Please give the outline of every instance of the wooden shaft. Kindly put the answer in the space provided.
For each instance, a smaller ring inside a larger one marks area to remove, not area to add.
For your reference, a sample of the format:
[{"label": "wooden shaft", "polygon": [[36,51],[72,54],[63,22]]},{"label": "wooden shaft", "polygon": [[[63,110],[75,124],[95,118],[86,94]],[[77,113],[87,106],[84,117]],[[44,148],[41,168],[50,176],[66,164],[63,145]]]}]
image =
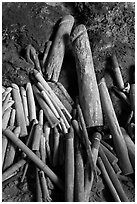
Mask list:
[{"label": "wooden shaft", "polygon": [[74,29],[71,35],[72,43],[72,45],[74,52],[76,63],[76,67],[78,79],[79,95],[80,104],[83,112],[84,117],[86,124],[87,127],[102,126],[103,124],[103,119],[101,106],[99,93],[95,74],[91,49],[88,36],[87,31],[85,26],[81,24]]},{"label": "wooden shaft", "polygon": [[42,132],[40,143],[40,149],[41,159],[46,165],[46,146],[45,145],[46,141],[44,136]]},{"label": "wooden shaft", "polygon": [[56,109],[55,108],[55,107],[50,99],[46,93],[46,92],[43,91],[40,93],[43,98],[51,109],[56,117],[59,119],[60,117]]},{"label": "wooden shaft", "polygon": [[124,128],[121,127],[121,130],[125,140],[127,146],[129,157],[133,168],[135,171],[135,144],[134,143],[129,136]]},{"label": "wooden shaft", "polygon": [[43,129],[43,116],[44,114],[42,108],[39,112],[39,124]]},{"label": "wooden shaft", "polygon": [[112,166],[114,170],[117,175],[121,174],[122,172],[120,168],[117,163],[113,164],[112,165]]},{"label": "wooden shaft", "polygon": [[28,103],[27,99],[26,90],[25,91],[24,87],[20,87],[20,92],[22,100],[22,101],[24,112],[26,124],[26,126],[29,126],[29,116],[28,107]]},{"label": "wooden shaft", "polygon": [[102,139],[101,142],[106,148],[112,152],[113,151],[113,147],[104,141]]},{"label": "wooden shaft", "polygon": [[2,117],[2,128],[3,130],[7,128],[6,127],[8,126],[8,124],[10,117],[11,111],[11,107],[7,109],[4,113]]},{"label": "wooden shaft", "polygon": [[11,93],[8,93],[5,98],[5,99],[2,104],[2,116],[3,114],[6,109],[7,105],[9,101],[9,99],[11,95]]},{"label": "wooden shaft", "polygon": [[65,52],[65,48],[68,43],[69,37],[72,27],[74,23],[74,20],[73,16],[69,15],[67,15],[62,18],[60,23],[56,34],[53,42],[50,49],[46,65],[46,76],[48,80],[51,80],[57,82],[59,77],[63,61]]},{"label": "wooden shaft", "polygon": [[[12,165],[15,157],[16,150],[16,146],[10,141],[9,140],[7,147],[6,155],[5,158],[4,165],[3,169],[5,170],[6,169]],[[20,127],[16,127],[13,131],[16,137],[19,137],[21,129]]]},{"label": "wooden shaft", "polygon": [[54,131],[54,142],[53,157],[53,167],[56,167],[58,164],[59,158],[58,160],[59,154],[59,145],[60,135],[57,128],[55,126]]},{"label": "wooden shaft", "polygon": [[91,165],[91,169],[93,169],[94,174],[95,172],[95,176],[97,179],[96,170],[93,160],[93,157],[90,144],[88,136],[88,132],[87,131],[86,126],[83,115],[80,105],[78,103],[77,107],[78,115],[80,123],[82,130],[82,135],[84,139],[84,142],[86,150],[90,165]]},{"label": "wooden shaft", "polygon": [[59,119],[61,117],[63,119],[65,124],[68,129],[70,126],[63,112],[64,109],[61,109],[54,99],[49,93],[50,92],[46,91],[47,90],[43,88],[45,87],[41,87],[43,86],[38,82],[37,84],[39,89],[42,91],[40,92],[44,91],[44,92],[49,98],[53,104],[55,108],[59,115]]},{"label": "wooden shaft", "polygon": [[113,66],[113,70],[117,83],[118,88],[122,90],[124,89],[124,83],[121,73],[118,63],[116,56],[117,55],[113,55],[112,58]]},{"label": "wooden shaft", "polygon": [[21,181],[19,182],[23,183],[28,169],[29,165],[28,161],[24,166],[23,173],[22,178],[21,176]]},{"label": "wooden shaft", "polygon": [[114,170],[108,160],[105,154],[104,153],[104,152],[100,146],[99,151],[99,155],[101,158],[108,174],[114,186],[114,187],[116,190],[121,201],[122,202],[127,202],[129,201],[125,193],[119,180],[118,179],[117,175],[116,175]]},{"label": "wooden shaft", "polygon": [[74,183],[75,181],[74,187],[75,191],[74,191],[75,193],[74,198],[75,200],[73,201],[78,202],[82,202],[86,201],[84,199],[84,165],[83,161],[82,152],[80,145],[79,138],[78,139],[76,135],[75,140],[75,178]]},{"label": "wooden shaft", "polygon": [[72,126],[71,128],[70,126],[69,133],[65,135],[65,142],[66,146],[65,157],[65,202],[73,202],[74,200],[74,134]]},{"label": "wooden shaft", "polygon": [[101,99],[102,106],[104,113],[106,116],[109,126],[111,133],[113,137],[114,146],[116,151],[116,155],[117,155],[119,161],[119,165],[123,173],[123,174],[127,175],[133,173],[133,170],[129,159],[127,147],[123,136],[115,113],[110,96],[106,85],[105,80],[106,79],[102,78],[99,84],[99,88]]},{"label": "wooden shaft", "polygon": [[110,149],[106,148],[102,143],[101,146],[103,150],[109,161],[112,165],[118,162],[118,158],[110,151],[108,150]]},{"label": "wooden shaft", "polygon": [[[90,194],[92,187],[94,179],[94,175],[93,170],[92,171],[90,164],[89,166],[89,162],[87,162],[85,172],[85,183],[84,188],[85,196],[85,200],[83,201],[88,202],[89,202]],[[100,133],[99,132],[95,132],[92,137],[93,138],[92,147],[93,161],[96,166],[97,159],[98,157],[98,153],[100,145],[100,141],[102,137]]]},{"label": "wooden shaft", "polygon": [[113,184],[109,176],[103,163],[100,157],[98,159],[98,164],[100,168],[104,178],[107,184],[112,195],[115,202],[121,202],[121,201],[118,194],[117,193],[117,192],[114,186],[113,185]]},{"label": "wooden shaft", "polygon": [[62,118],[60,118],[60,122],[62,129],[62,130],[64,134],[68,133],[68,130]]},{"label": "wooden shaft", "polygon": [[27,131],[26,123],[25,118],[23,107],[23,106],[20,93],[19,87],[15,84],[13,82],[12,87],[12,95],[14,102],[15,100],[14,106],[15,104],[16,114],[16,118],[17,126],[20,126],[21,128],[20,138],[21,137],[23,137],[27,135],[28,134]]},{"label": "wooden shaft", "polygon": [[14,126],[16,113],[16,110],[12,108],[10,116],[9,125],[9,126],[13,127],[11,126]]},{"label": "wooden shaft", "polygon": [[37,167],[36,170],[36,202],[43,202],[42,197],[42,191],[40,183],[39,173],[39,169]]},{"label": "wooden shaft", "polygon": [[32,150],[39,150],[40,146],[40,142],[42,133],[42,128],[40,124],[38,124],[40,123],[36,124],[34,128],[34,132],[32,146]]},{"label": "wooden shaft", "polygon": [[52,111],[49,107],[45,102],[41,96],[39,91],[36,87],[36,86],[33,85],[33,90],[37,100],[41,108],[43,109],[45,117],[46,117],[49,123],[52,128],[56,126],[58,123],[59,125],[59,120],[57,119]]},{"label": "wooden shaft", "polygon": [[37,70],[34,70],[33,72],[35,77],[37,80],[37,81],[41,83],[41,84],[47,92],[51,95],[53,101],[54,100],[56,103],[60,108],[60,109],[64,110],[68,118],[71,120],[72,117],[71,116],[67,109],[65,107],[59,99],[51,88],[42,76]]},{"label": "wooden shaft", "polygon": [[42,194],[43,202],[51,202],[52,200],[50,197],[49,193],[46,179],[43,171],[39,171],[39,175],[41,187]]},{"label": "wooden shaft", "polygon": [[34,119],[38,118],[36,116],[36,107],[35,103],[34,96],[31,84],[29,81],[26,86],[26,93],[28,105],[29,119],[30,122]]},{"label": "wooden shaft", "polygon": [[6,180],[7,178],[8,177],[18,170],[19,170],[20,167],[24,166],[24,165],[26,162],[26,160],[22,159],[21,160],[14,164],[9,168],[5,171],[3,172],[2,177],[2,182]]},{"label": "wooden shaft", "polygon": [[8,129],[7,129],[3,131],[3,134],[7,137],[16,145],[23,151],[24,151],[29,158],[30,159],[35,163],[38,167],[39,168],[44,171],[47,176],[51,178],[51,179],[59,188],[63,190],[63,187],[62,182],[54,172],[46,165],[28,148],[20,139],[16,138],[13,132]]}]

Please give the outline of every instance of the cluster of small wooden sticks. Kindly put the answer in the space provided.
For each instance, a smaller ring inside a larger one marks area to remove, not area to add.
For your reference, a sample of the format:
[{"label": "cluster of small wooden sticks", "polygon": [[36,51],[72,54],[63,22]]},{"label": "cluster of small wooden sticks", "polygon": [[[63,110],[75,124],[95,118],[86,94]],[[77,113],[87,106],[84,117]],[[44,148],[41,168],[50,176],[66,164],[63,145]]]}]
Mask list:
[{"label": "cluster of small wooden sticks", "polygon": [[[55,38],[53,42],[49,41],[45,50],[42,62],[40,62],[37,54],[34,48],[30,44],[27,48],[27,60],[31,63],[33,63],[35,68],[31,74],[30,80],[25,87],[19,87],[16,83],[7,88],[3,87],[2,100],[2,171],[3,169],[2,179],[3,183],[9,180],[18,174],[21,178],[21,182],[23,182],[31,159],[36,166],[36,184],[37,202],[51,201],[51,197],[49,191],[47,183],[47,177],[64,192],[65,197],[63,201],[70,202],[88,202],[89,200],[94,178],[97,179],[99,173],[101,173],[109,188],[114,201],[127,203],[128,199],[122,187],[119,177],[120,174],[127,175],[134,173],[135,161],[134,129],[134,111],[135,109],[134,96],[135,87],[133,83],[128,91],[125,87],[116,57],[113,57],[114,67],[114,73],[117,80],[117,88],[114,89],[131,108],[131,114],[128,123],[128,134],[125,129],[119,125],[108,90],[104,77],[97,83],[87,31],[85,25],[78,25],[72,30],[74,19],[70,14],[61,19]],[[59,85],[58,81],[66,47],[68,43],[72,43],[73,52],[75,56],[77,74],[79,91],[79,96],[75,105],[65,89],[61,86],[62,91],[71,107],[69,110],[54,92],[48,82],[49,80]],[[100,131],[104,124],[103,119],[103,113],[105,114],[110,130],[111,135],[106,137],[113,140],[114,149],[104,141],[105,135]],[[17,161],[16,156],[17,149],[21,151],[20,157]],[[63,175],[57,175],[57,169],[62,169]],[[88,129],[94,129],[94,132],[90,135]]]}]

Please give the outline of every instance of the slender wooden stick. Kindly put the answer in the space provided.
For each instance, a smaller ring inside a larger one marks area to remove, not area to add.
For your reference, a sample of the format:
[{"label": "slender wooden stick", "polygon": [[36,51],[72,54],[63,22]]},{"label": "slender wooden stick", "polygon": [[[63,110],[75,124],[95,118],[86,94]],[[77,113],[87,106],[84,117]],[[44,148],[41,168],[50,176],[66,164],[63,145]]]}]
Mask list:
[{"label": "slender wooden stick", "polygon": [[[15,156],[16,150],[16,146],[10,141],[8,141],[7,149],[5,158],[4,163],[3,170],[4,170],[11,166],[13,163]],[[16,137],[19,137],[21,129],[20,127],[16,127],[13,131]]]},{"label": "slender wooden stick", "polygon": [[11,111],[11,107],[7,109],[4,113],[2,117],[2,128],[3,130],[7,128],[6,127],[8,126],[8,124],[10,117]]},{"label": "slender wooden stick", "polygon": [[36,119],[36,108],[33,92],[32,87],[30,82],[28,82],[26,86],[26,93],[28,106],[29,118],[30,123],[33,119]]},{"label": "slender wooden stick", "polygon": [[101,106],[99,93],[94,68],[92,54],[89,40],[86,28],[85,26],[81,24],[76,27],[73,31],[71,35],[72,42],[72,46],[73,48],[76,61],[76,67],[78,79],[79,94],[80,106],[81,106],[85,121],[87,127],[102,126],[103,124],[103,118]]},{"label": "slender wooden stick", "polygon": [[102,140],[101,139],[101,143],[108,149],[112,152],[113,151],[113,147],[109,145],[109,144]]},{"label": "slender wooden stick", "polygon": [[128,98],[125,93],[121,91],[116,87],[114,85],[113,89],[119,97],[120,98],[125,102],[126,102],[127,105],[130,106],[130,102]]},{"label": "slender wooden stick", "polygon": [[123,173],[123,174],[127,175],[133,173],[133,169],[132,167],[129,159],[127,147],[118,122],[113,106],[104,78],[102,78],[99,84],[99,89],[101,98],[102,106],[102,107],[107,119],[113,139],[114,145],[119,162],[119,165]]},{"label": "slender wooden stick", "polygon": [[37,168],[36,168],[36,201],[39,202],[43,202],[42,197],[42,191],[40,183],[39,173],[39,169]]},{"label": "slender wooden stick", "polygon": [[9,99],[11,95],[11,93],[8,93],[5,98],[5,99],[2,104],[2,116],[4,112],[7,108],[7,105],[9,101]]},{"label": "slender wooden stick", "polygon": [[122,202],[129,202],[129,201],[122,187],[120,182],[119,181],[117,176],[114,171],[114,170],[108,160],[104,153],[104,152],[100,146],[99,153],[99,155],[101,158],[108,174],[114,186],[114,187],[116,190],[121,201]]},{"label": "slender wooden stick", "polygon": [[41,96],[39,91],[36,87],[36,86],[33,85],[33,90],[37,100],[42,109],[43,109],[45,116],[47,119],[49,123],[52,128],[56,126],[58,123],[59,125],[59,120],[57,119],[52,111],[46,103]]},{"label": "slender wooden stick", "polygon": [[26,92],[26,91],[24,87],[20,87],[20,92],[22,100],[22,101],[24,112],[26,124],[26,126],[29,126],[29,122],[30,124],[29,119],[28,105],[27,97]]},{"label": "slender wooden stick", "polygon": [[73,129],[74,128],[70,127],[69,132],[70,133],[66,134],[65,139],[66,146],[65,157],[65,202],[73,202],[74,200],[74,134]]},{"label": "slender wooden stick", "polygon": [[62,129],[62,130],[64,134],[68,133],[68,130],[62,118],[60,118],[60,122]]},{"label": "slender wooden stick", "polygon": [[43,129],[43,120],[44,114],[42,108],[39,112],[39,124]]},{"label": "slender wooden stick", "polygon": [[124,83],[121,73],[118,62],[116,56],[117,55],[113,55],[112,58],[113,66],[113,70],[117,83],[118,88],[122,90],[124,89]]},{"label": "slender wooden stick", "polygon": [[91,168],[91,170],[92,168],[95,175],[96,180],[97,178],[96,169],[93,161],[93,157],[90,144],[87,131],[86,126],[82,112],[82,111],[79,104],[77,106],[78,115],[81,127],[82,127],[82,134],[84,138],[84,142],[87,154]]},{"label": "slender wooden stick", "polygon": [[[90,194],[92,187],[94,179],[94,177],[93,170],[92,170],[90,165],[89,164],[89,160],[86,165],[87,168],[85,170],[85,187],[84,185],[85,189],[84,187],[85,192],[84,190],[85,194],[85,200],[83,201],[88,202],[89,202]],[[98,156],[98,153],[100,145],[100,141],[102,137],[100,133],[99,132],[95,132],[92,137],[93,139],[92,147],[92,151],[94,163],[96,165],[97,160]]]},{"label": "slender wooden stick", "polygon": [[112,195],[115,202],[121,202],[121,201],[118,194],[117,193],[117,192],[114,186],[113,185],[113,184],[110,178],[109,177],[109,176],[103,163],[100,157],[98,159],[98,163],[104,178],[107,184]]},{"label": "slender wooden stick", "polygon": [[73,16],[69,15],[67,15],[62,18],[54,40],[51,46],[49,54],[47,61],[46,68],[46,76],[48,80],[51,80],[57,82],[59,77],[62,64],[65,52],[65,48],[68,43],[69,37],[72,27],[74,23],[74,19]]},{"label": "slender wooden stick", "polygon": [[40,123],[36,124],[34,128],[34,132],[32,146],[32,150],[39,150],[40,146],[40,142],[42,133],[42,128],[40,124],[38,124]]},{"label": "slender wooden stick", "polygon": [[68,111],[59,99],[51,88],[42,76],[38,71],[34,69],[33,74],[34,72],[34,75],[38,82],[42,83],[41,84],[47,92],[51,95],[53,101],[54,100],[55,101],[58,106],[59,106],[61,110],[64,110],[68,118],[71,120],[72,117]]},{"label": "slender wooden stick", "polygon": [[118,162],[118,158],[110,151],[108,150],[110,149],[106,148],[102,143],[101,146],[110,163],[113,165],[117,163]]},{"label": "slender wooden stick", "polygon": [[43,98],[46,102],[56,117],[59,119],[60,117],[52,102],[46,93],[46,92],[43,91],[40,93]]},{"label": "slender wooden stick", "polygon": [[3,134],[7,137],[16,145],[23,151],[26,153],[26,154],[38,167],[39,168],[44,171],[47,176],[62,190],[64,189],[63,186],[62,182],[54,172],[46,165],[28,148],[19,138],[16,138],[14,134],[10,129],[7,129],[3,131]]},{"label": "slender wooden stick", "polygon": [[47,183],[45,176],[43,171],[39,171],[39,175],[41,187],[42,193],[43,202],[51,202],[52,200],[49,194]]},{"label": "slender wooden stick", "polygon": [[9,126],[13,127],[15,122],[15,120],[16,110],[12,108],[10,116],[9,125]]},{"label": "slender wooden stick", "polygon": [[4,172],[2,175],[2,182],[3,182],[11,175],[15,172],[19,170],[20,167],[24,166],[24,165],[26,162],[26,160],[22,159],[21,160],[14,164],[9,168],[5,171]]},{"label": "slender wooden stick", "polygon": [[76,136],[75,139],[75,176],[74,183],[75,181],[74,188],[75,191],[73,192],[75,193],[74,197],[74,201],[77,202],[83,202],[85,201],[84,196],[84,165],[82,151],[80,144],[80,142],[78,136]]},{"label": "slender wooden stick", "polygon": [[53,167],[56,167],[58,163],[59,151],[59,143],[60,135],[57,128],[55,126],[54,131],[54,142],[53,157]]},{"label": "slender wooden stick", "polygon": [[122,172],[120,168],[117,163],[113,164],[112,165],[112,166],[114,170],[117,175],[121,174]]},{"label": "slender wooden stick", "polygon": [[60,109],[60,108],[54,99],[49,93],[48,90],[47,92],[45,88],[44,90],[44,88],[40,83],[39,81],[37,84],[37,85],[41,92],[43,92],[44,91],[52,102],[59,115],[59,117],[61,117],[64,121],[67,128],[71,127],[70,126],[63,112],[63,109]]},{"label": "slender wooden stick", "polygon": [[129,136],[124,128],[121,127],[121,130],[125,140],[128,150],[129,157],[133,168],[135,171],[135,144],[134,143]]},{"label": "slender wooden stick", "polygon": [[16,118],[17,126],[20,126],[21,128],[20,138],[21,137],[23,137],[27,135],[28,134],[27,131],[26,123],[25,118],[23,107],[23,106],[20,93],[19,87],[15,84],[13,82],[12,87],[12,95],[14,102],[15,100],[14,106],[15,104],[16,114]]},{"label": "slender wooden stick", "polygon": [[40,149],[41,159],[46,165],[46,140],[42,132],[40,143]]}]

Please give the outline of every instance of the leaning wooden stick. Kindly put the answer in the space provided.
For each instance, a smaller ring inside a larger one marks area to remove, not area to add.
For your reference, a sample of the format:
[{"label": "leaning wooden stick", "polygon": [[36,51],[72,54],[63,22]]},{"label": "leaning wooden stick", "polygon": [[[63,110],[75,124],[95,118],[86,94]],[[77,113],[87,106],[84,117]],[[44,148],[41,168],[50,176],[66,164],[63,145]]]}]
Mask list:
[{"label": "leaning wooden stick", "polygon": [[34,132],[32,146],[32,150],[39,150],[40,146],[40,142],[42,133],[42,128],[40,124],[38,124],[40,123],[36,124],[34,128]]},{"label": "leaning wooden stick", "polygon": [[22,159],[16,163],[9,168],[5,171],[4,172],[2,175],[2,183],[4,181],[11,175],[15,172],[19,170],[19,168],[23,166],[26,162],[26,160]]},{"label": "leaning wooden stick", "polygon": [[11,111],[12,110],[11,107],[7,109],[4,113],[2,117],[2,129],[4,130],[8,125],[10,119]]},{"label": "leaning wooden stick", "polygon": [[43,109],[45,116],[47,119],[49,123],[52,128],[56,126],[58,123],[59,125],[59,121],[54,114],[47,104],[41,96],[39,91],[36,86],[33,85],[33,90],[37,100],[42,109]]},{"label": "leaning wooden stick", "polygon": [[92,56],[89,40],[86,28],[84,25],[78,25],[73,31],[71,35],[72,42],[72,46],[73,48],[76,61],[76,67],[78,79],[79,95],[80,104],[81,106],[85,121],[87,127],[102,126],[103,124],[103,119],[101,106],[99,93],[95,74]]},{"label": "leaning wooden stick", "polygon": [[107,148],[102,144],[99,145],[102,147],[102,148],[110,163],[113,165],[118,162],[118,158]]},{"label": "leaning wooden stick", "polygon": [[121,201],[118,194],[117,193],[117,192],[114,186],[113,185],[113,184],[110,178],[109,177],[109,176],[103,163],[100,157],[98,159],[98,163],[101,170],[103,176],[107,184],[112,195],[115,202],[121,202]]},{"label": "leaning wooden stick", "polygon": [[[10,140],[8,143],[5,159],[4,162],[4,167],[3,168],[4,170],[11,166],[13,163],[15,156],[16,151],[16,147]],[[13,131],[16,137],[20,137],[19,136],[21,129],[20,127],[16,127]]]},{"label": "leaning wooden stick", "polygon": [[49,94],[50,96],[51,94],[52,101],[53,99],[56,103],[60,108],[60,109],[65,111],[65,113],[69,119],[70,121],[72,117],[68,111],[59,99],[51,88],[45,80],[40,73],[39,71],[38,73],[38,71],[34,69],[33,74],[34,72],[34,75],[38,82],[42,83],[41,84],[44,88]]},{"label": "leaning wooden stick", "polygon": [[47,183],[45,176],[43,171],[39,171],[39,175],[41,187],[42,195],[43,202],[51,202],[52,200],[49,194]]},{"label": "leaning wooden stick", "polygon": [[36,108],[33,92],[32,87],[30,82],[28,82],[26,86],[26,92],[28,107],[29,119],[30,123],[33,119],[36,119]]},{"label": "leaning wooden stick", "polygon": [[[37,84],[37,85],[41,92],[42,93],[43,91],[45,95],[46,94],[49,99],[49,101],[50,99],[52,103],[59,115],[59,119],[61,117],[64,121],[65,124],[68,129],[70,126],[63,112],[64,109],[61,109],[54,98],[55,97],[50,96],[52,95],[48,93],[50,92],[46,91],[46,89],[44,89],[44,88],[40,83],[39,81]],[[69,120],[71,116],[72,115],[70,115]]]},{"label": "leaning wooden stick", "polygon": [[129,159],[127,147],[123,136],[117,119],[113,106],[104,78],[103,77],[100,81],[99,85],[99,89],[101,98],[102,107],[105,115],[106,115],[107,121],[109,125],[111,133],[113,137],[114,146],[116,151],[116,154],[118,158],[119,165],[124,175],[132,174],[133,173],[133,169],[132,167]]},{"label": "leaning wooden stick", "polygon": [[74,200],[74,134],[72,126],[71,126],[69,130],[69,133],[65,135],[66,150],[65,153],[65,202],[73,202]]},{"label": "leaning wooden stick", "polygon": [[58,163],[59,151],[59,143],[60,135],[56,126],[54,129],[54,141],[53,156],[53,167],[56,167]]},{"label": "leaning wooden stick", "polygon": [[4,112],[7,108],[6,108],[9,101],[9,99],[11,95],[11,93],[8,93],[5,98],[5,99],[2,104],[2,116]]},{"label": "leaning wooden stick", "polygon": [[27,97],[26,92],[26,91],[24,87],[20,87],[20,92],[22,100],[22,101],[24,112],[26,124],[26,126],[29,126],[29,122],[30,124],[29,119],[28,105]]},{"label": "leaning wooden stick", "polygon": [[129,136],[124,128],[121,127],[121,130],[125,140],[127,146],[129,157],[133,168],[135,171],[135,144],[134,143]]},{"label": "leaning wooden stick", "polygon": [[[89,162],[87,162],[85,172],[85,183],[84,188],[85,196],[85,200],[83,201],[88,202],[89,202],[90,194],[93,183],[94,178],[94,174],[92,169],[91,168],[89,164]],[[99,132],[95,132],[92,137],[93,138],[92,145],[92,151],[94,163],[96,165],[97,160],[98,156],[98,153],[100,145],[100,141],[102,137],[100,133]]]},{"label": "leaning wooden stick", "polygon": [[115,53],[112,57],[113,69],[114,74],[116,79],[118,88],[122,90],[124,89],[124,83],[121,73],[117,59]]},{"label": "leaning wooden stick", "polygon": [[99,155],[101,158],[108,174],[114,186],[114,187],[116,190],[121,201],[122,202],[129,202],[129,201],[125,193],[119,180],[118,179],[117,175],[116,175],[114,170],[108,160],[105,154],[104,153],[104,152],[100,146],[99,153]]},{"label": "leaning wooden stick", "polygon": [[63,59],[64,59],[65,49],[68,43],[70,33],[72,29],[74,22],[74,17],[70,15],[67,15],[62,18],[60,23],[55,37],[50,49],[46,65],[46,76],[48,80],[51,80],[57,82],[59,77],[62,65]]},{"label": "leaning wooden stick", "polygon": [[20,126],[21,128],[20,138],[21,137],[26,136],[27,134],[27,130],[25,118],[23,107],[23,106],[20,93],[19,87],[15,84],[13,82],[12,87],[12,96],[14,101],[15,101],[14,105],[16,110],[16,118],[17,126]]},{"label": "leaning wooden stick", "polygon": [[15,120],[16,110],[12,108],[10,116],[9,125],[9,126],[13,127],[15,122]]},{"label": "leaning wooden stick", "polygon": [[93,159],[93,157],[90,144],[88,136],[88,132],[87,131],[86,126],[82,112],[82,111],[79,104],[77,106],[78,116],[80,123],[82,131],[82,135],[84,139],[84,143],[86,150],[86,151],[89,161],[91,168],[91,170],[92,168],[95,175],[96,180],[97,178],[97,177],[95,165]]},{"label": "leaning wooden stick", "polygon": [[76,134],[75,141],[74,139],[75,143],[75,176],[74,183],[75,181],[74,188],[74,193],[75,193],[74,197],[74,201],[77,202],[83,202],[85,201],[84,196],[84,163],[83,158],[81,145],[79,140],[80,140]]},{"label": "leaning wooden stick", "polygon": [[19,138],[16,138],[14,134],[10,129],[7,129],[3,131],[3,134],[7,137],[16,145],[23,151],[24,151],[29,158],[30,159],[35,163],[38,167],[39,168],[44,171],[47,176],[62,190],[64,190],[62,182],[54,172],[46,165],[28,148]]}]

